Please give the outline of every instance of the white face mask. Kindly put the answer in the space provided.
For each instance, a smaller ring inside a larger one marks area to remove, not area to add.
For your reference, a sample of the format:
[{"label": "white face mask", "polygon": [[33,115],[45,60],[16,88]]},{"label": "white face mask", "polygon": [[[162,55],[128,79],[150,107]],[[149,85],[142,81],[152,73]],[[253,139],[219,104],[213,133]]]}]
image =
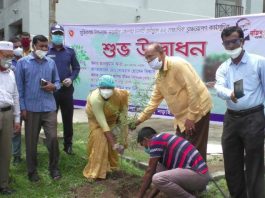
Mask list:
[{"label": "white face mask", "polygon": [[19,47],[15,49],[14,50],[13,52],[15,56],[23,57],[21,56],[23,56],[23,49]]},{"label": "white face mask", "polygon": [[161,68],[163,64],[161,60],[160,62],[158,57],[156,58],[148,63],[148,64],[152,69],[157,70],[161,69]]},{"label": "white face mask", "polygon": [[36,56],[37,56],[41,59],[42,59],[46,56],[47,52],[47,51],[40,50],[36,50],[35,52]]},{"label": "white face mask", "polygon": [[113,89],[100,89],[100,93],[103,98],[105,99],[109,99],[113,94]]},{"label": "white face mask", "polygon": [[2,58],[0,61],[0,63],[1,67],[7,69],[11,67],[12,63],[12,59],[8,58]]},{"label": "white face mask", "polygon": [[243,49],[241,48],[243,47],[239,47],[233,50],[226,50],[226,52],[232,59],[236,59],[241,53]]}]

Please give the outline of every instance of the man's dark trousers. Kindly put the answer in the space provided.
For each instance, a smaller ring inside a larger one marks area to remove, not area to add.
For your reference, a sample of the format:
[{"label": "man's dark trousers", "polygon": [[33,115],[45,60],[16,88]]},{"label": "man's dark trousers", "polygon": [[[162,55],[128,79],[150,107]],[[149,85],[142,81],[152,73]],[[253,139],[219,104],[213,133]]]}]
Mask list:
[{"label": "man's dark trousers", "polygon": [[64,147],[67,148],[70,146],[72,146],[73,130],[73,96],[74,88],[72,84],[70,87],[68,87],[62,86],[61,89],[54,93],[54,96],[56,101],[57,109],[57,113],[59,108],[60,108],[62,117],[63,124],[64,140]]},{"label": "man's dark trousers", "polygon": [[[226,112],[224,119],[224,125],[222,139],[222,144],[224,160],[225,170],[225,175],[230,193],[233,198],[265,198],[264,191],[264,135],[265,119],[263,109],[259,110],[259,111],[244,115],[237,115]],[[243,171],[245,166],[245,172]]]},{"label": "man's dark trousers", "polygon": [[184,138],[194,145],[196,148],[200,153],[205,161],[207,161],[207,146],[209,130],[210,116],[210,112],[207,113],[207,114],[202,117],[199,121],[195,123],[195,130],[192,135],[188,135],[184,132],[181,133],[181,132],[178,126],[177,128],[176,133],[179,136]]},{"label": "man's dark trousers", "polygon": [[49,153],[49,170],[51,171],[58,170],[59,153],[59,149],[57,135],[57,116],[56,112],[31,112],[27,111],[27,118],[25,121],[25,131],[26,153],[26,157],[28,172],[29,175],[37,172],[37,146],[41,127],[43,127],[46,138],[46,143]]}]

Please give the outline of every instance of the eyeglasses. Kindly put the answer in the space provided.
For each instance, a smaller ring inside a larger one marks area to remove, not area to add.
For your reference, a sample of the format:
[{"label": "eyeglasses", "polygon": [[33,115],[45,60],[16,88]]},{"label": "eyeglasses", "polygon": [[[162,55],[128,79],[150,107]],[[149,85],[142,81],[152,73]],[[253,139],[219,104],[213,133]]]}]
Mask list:
[{"label": "eyeglasses", "polygon": [[239,45],[242,40],[241,38],[237,38],[239,39],[235,39],[224,41],[223,42],[224,47],[225,46],[229,46],[231,44],[236,45],[234,44]]}]

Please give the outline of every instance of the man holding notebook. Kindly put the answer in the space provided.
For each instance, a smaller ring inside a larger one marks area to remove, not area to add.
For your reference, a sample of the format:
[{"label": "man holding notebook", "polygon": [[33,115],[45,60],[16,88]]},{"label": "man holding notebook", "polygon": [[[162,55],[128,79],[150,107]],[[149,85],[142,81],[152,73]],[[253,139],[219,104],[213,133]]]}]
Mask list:
[{"label": "man holding notebook", "polygon": [[265,125],[264,108],[263,104],[265,100],[265,58],[257,55],[248,53],[243,49],[244,41],[244,34],[241,28],[233,26],[223,30],[221,36],[224,48],[231,58],[225,61],[218,69],[216,73],[216,83],[215,87],[217,91],[217,95],[226,101],[227,106],[227,110],[224,117],[224,125],[222,137],[222,144],[226,177],[227,183],[230,193],[233,198],[264,198],[264,131]]}]

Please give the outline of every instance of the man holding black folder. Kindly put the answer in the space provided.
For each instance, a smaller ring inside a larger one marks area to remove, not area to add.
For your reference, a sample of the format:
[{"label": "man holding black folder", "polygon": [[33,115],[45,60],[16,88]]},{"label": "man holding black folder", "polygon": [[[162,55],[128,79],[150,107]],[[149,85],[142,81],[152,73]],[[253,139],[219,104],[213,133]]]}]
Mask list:
[{"label": "man holding black folder", "polygon": [[216,83],[215,87],[217,91],[217,95],[226,101],[227,106],[227,110],[224,117],[224,125],[222,137],[222,144],[226,177],[227,183],[230,193],[233,198],[264,198],[264,133],[265,123],[264,108],[263,104],[265,100],[265,58],[257,55],[248,53],[243,49],[244,41],[244,34],[241,28],[233,26],[223,30],[221,36],[225,50],[231,57],[222,64],[218,69],[216,73]]}]

